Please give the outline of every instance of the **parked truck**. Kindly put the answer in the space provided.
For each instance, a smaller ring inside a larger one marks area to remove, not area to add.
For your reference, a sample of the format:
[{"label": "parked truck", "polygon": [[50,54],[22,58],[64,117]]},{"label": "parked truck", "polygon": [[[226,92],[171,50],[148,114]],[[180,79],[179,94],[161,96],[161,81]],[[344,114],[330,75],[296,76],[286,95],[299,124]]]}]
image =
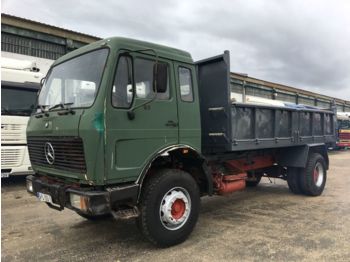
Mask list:
[{"label": "parked truck", "polygon": [[225,195],[249,186],[257,186],[263,176],[285,179],[292,193],[319,196],[324,190],[329,162],[325,143],[334,142],[336,117],[333,110],[326,110],[272,105],[235,103],[230,100],[230,65],[228,53],[194,63],[189,53],[168,47],[130,39],[113,37],[90,44],[59,58],[50,69],[44,82],[38,100],[38,110],[31,116],[27,129],[27,134],[30,158],[35,174],[27,177],[27,190],[50,207],[59,210],[66,208],[73,210],[82,217],[93,220],[111,215],[117,219],[135,218],[139,227],[146,238],[158,246],[170,246],[183,242],[191,233],[199,216],[200,196]]},{"label": "parked truck", "polygon": [[345,148],[350,147],[350,112],[337,112],[337,134],[336,148],[341,149]]},{"label": "parked truck", "polygon": [[33,173],[30,163],[27,147],[26,134],[26,127],[30,116],[35,107],[38,92],[40,85],[39,83],[43,76],[33,61],[28,61],[6,58],[2,58],[1,69],[1,157],[1,176],[6,177],[13,175],[27,175]]}]

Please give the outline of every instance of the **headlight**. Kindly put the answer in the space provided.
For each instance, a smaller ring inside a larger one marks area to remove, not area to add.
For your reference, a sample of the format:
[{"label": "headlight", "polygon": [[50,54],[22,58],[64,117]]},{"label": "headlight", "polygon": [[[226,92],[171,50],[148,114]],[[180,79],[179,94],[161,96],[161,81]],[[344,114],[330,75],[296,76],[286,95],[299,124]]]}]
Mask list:
[{"label": "headlight", "polygon": [[26,180],[26,187],[29,192],[33,192],[33,185],[31,180]]},{"label": "headlight", "polygon": [[83,196],[78,195],[74,193],[70,193],[70,202],[71,206],[76,208],[82,210],[86,211],[87,210],[88,202],[88,198]]}]

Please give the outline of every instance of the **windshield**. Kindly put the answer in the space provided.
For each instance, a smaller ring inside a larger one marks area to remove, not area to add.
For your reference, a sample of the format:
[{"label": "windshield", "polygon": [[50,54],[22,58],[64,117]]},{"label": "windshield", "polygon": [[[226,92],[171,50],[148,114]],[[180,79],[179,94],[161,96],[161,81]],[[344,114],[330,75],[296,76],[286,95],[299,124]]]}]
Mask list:
[{"label": "windshield", "polygon": [[35,107],[37,96],[37,89],[21,88],[6,86],[1,86],[1,115],[9,115],[28,116],[32,113]]},{"label": "windshield", "polygon": [[60,103],[65,104],[70,104],[70,107],[90,107],[94,102],[99,86],[108,53],[108,49],[100,49],[77,57],[53,67],[48,75],[40,93],[38,103],[49,108]]},{"label": "windshield", "polygon": [[350,120],[338,120],[338,128],[341,129],[350,129]]}]

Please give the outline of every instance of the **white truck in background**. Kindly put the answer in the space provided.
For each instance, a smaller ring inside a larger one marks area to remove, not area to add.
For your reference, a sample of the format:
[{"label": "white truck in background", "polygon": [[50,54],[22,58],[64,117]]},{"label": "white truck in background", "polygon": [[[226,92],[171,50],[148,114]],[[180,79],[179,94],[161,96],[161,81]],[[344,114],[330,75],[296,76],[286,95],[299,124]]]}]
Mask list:
[{"label": "white truck in background", "polygon": [[2,57],[1,62],[1,177],[8,177],[14,175],[24,175],[33,173],[30,162],[28,153],[26,137],[26,129],[27,123],[32,112],[36,107],[37,94],[40,87],[40,82],[44,75],[37,69],[35,62],[6,58]]}]

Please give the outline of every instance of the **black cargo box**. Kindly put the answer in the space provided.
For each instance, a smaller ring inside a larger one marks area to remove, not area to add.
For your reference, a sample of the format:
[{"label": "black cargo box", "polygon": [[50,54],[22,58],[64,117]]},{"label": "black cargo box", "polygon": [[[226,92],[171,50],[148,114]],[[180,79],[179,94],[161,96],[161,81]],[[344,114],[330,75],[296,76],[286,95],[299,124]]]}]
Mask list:
[{"label": "black cargo box", "polygon": [[324,143],[331,143],[335,141],[335,111],[330,109],[306,108],[295,107],[240,103],[232,103],[230,93],[230,71],[229,52],[225,51],[223,55],[196,62],[198,76],[202,135],[202,152],[206,154],[225,153],[235,151],[295,146],[307,144]]}]

